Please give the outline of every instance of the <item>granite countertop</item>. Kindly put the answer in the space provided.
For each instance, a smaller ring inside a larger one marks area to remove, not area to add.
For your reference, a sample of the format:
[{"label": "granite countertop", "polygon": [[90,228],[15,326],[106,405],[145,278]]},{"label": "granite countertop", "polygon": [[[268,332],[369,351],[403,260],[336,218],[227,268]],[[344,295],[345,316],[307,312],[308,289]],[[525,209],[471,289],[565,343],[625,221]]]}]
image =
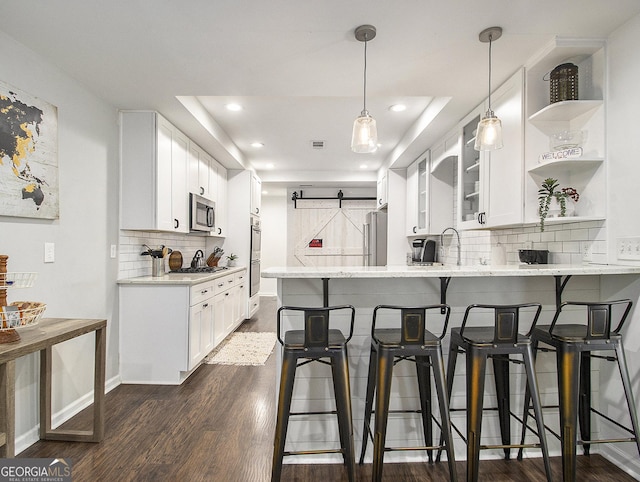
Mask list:
[{"label": "granite countertop", "polygon": [[583,265],[570,265],[548,264],[546,265],[488,265],[466,266],[445,265],[423,266],[376,266],[310,267],[272,267],[261,271],[261,277],[266,278],[409,278],[450,277],[488,277],[531,276],[547,276],[633,274],[640,275],[640,266],[600,265],[595,264]]},{"label": "granite countertop", "polygon": [[239,266],[222,270],[212,273],[166,273],[163,277],[143,276],[131,278],[120,279],[116,282],[120,285],[172,285],[195,285],[239,272],[247,268],[243,266]]}]

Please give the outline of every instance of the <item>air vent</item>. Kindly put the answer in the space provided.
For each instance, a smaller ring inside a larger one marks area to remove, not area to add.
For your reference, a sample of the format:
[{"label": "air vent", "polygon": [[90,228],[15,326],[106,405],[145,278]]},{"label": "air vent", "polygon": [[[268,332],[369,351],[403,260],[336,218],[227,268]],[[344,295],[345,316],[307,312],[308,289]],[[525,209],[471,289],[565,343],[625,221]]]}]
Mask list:
[{"label": "air vent", "polygon": [[311,141],[311,147],[314,149],[324,149],[325,147],[325,141],[321,140],[315,140]]}]

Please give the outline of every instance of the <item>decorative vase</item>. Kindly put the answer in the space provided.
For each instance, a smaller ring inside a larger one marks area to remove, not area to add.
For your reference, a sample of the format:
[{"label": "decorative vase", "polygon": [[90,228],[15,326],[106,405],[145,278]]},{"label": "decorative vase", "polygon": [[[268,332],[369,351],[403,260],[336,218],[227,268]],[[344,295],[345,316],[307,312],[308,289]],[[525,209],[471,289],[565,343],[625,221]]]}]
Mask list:
[{"label": "decorative vase", "polygon": [[[557,198],[553,197],[550,202],[549,209],[547,216],[548,218],[552,218],[563,217],[561,213],[562,211],[560,202]],[[574,216],[575,210],[575,202],[570,199],[565,199],[565,212],[564,217],[569,217]]]}]

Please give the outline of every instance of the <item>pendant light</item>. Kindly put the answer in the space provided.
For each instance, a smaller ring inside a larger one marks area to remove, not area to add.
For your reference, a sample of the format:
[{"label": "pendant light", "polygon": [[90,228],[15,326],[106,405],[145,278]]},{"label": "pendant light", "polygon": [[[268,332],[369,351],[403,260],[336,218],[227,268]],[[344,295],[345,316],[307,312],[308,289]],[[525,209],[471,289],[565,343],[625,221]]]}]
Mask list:
[{"label": "pendant light", "polygon": [[484,43],[489,43],[489,85],[488,108],[484,116],[478,124],[474,149],[480,151],[487,151],[500,149],[503,147],[502,136],[502,127],[500,119],[496,116],[491,108],[491,59],[492,61],[491,50],[492,42],[500,38],[502,34],[502,27],[491,27],[482,31],[479,35],[479,40]]},{"label": "pendant light", "polygon": [[374,153],[377,149],[377,132],[376,121],[370,115],[366,108],[366,94],[367,42],[376,37],[376,28],[371,25],[361,25],[355,29],[355,38],[359,41],[364,42],[364,68],[363,109],[359,117],[354,121],[351,146],[352,151],[358,153]]}]

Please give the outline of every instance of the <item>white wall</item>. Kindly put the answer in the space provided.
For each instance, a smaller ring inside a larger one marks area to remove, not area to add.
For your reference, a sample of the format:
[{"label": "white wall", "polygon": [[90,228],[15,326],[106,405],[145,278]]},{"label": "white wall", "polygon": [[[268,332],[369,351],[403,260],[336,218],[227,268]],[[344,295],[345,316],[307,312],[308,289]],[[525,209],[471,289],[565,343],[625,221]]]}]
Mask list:
[{"label": "white wall", "polygon": [[[288,199],[286,190],[283,189],[276,193],[272,190],[267,188],[270,194],[263,194],[261,201],[261,221],[262,233],[261,240],[262,244],[261,253],[261,269],[286,266],[287,250],[287,203]],[[262,278],[260,288],[260,296],[275,296],[277,293],[277,280],[269,278]]]},{"label": "white wall", "polygon": [[[87,91],[84,87],[0,31],[0,80],[57,106],[58,110],[58,156],[60,199],[60,219],[54,221],[4,217],[0,216],[0,252],[9,256],[9,271],[34,271],[40,273],[34,287],[8,293],[9,300],[24,299],[48,303],[45,317],[71,317],[104,318],[108,319],[107,360],[107,381],[117,384],[118,366],[118,330],[116,299],[117,259],[109,258],[109,246],[118,244],[117,214],[118,210],[118,134],[116,109]],[[54,351],[53,407],[54,423],[90,402],[93,379],[92,364],[85,360],[93,360],[93,336],[85,336],[66,343]],[[39,358],[33,355],[18,360],[16,368],[16,450],[20,451],[37,439]],[[55,263],[43,264],[43,245],[45,241],[55,243]]]},{"label": "white wall", "polygon": [[[640,14],[630,20],[610,37],[608,44],[609,70],[609,82],[607,122],[608,170],[608,187],[609,253],[615,253],[615,239],[619,236],[640,236],[640,218],[635,210],[638,203],[638,180],[640,176],[640,164],[637,157],[640,152],[640,137],[635,134],[637,114],[640,103],[640,92],[637,87],[637,80],[640,76],[640,59],[637,54],[637,47],[640,43]],[[637,305],[640,291],[640,281],[634,276],[602,280],[602,299],[630,298],[636,303],[623,333],[627,360],[636,404],[640,402],[640,315]],[[630,420],[624,409],[623,393],[618,372],[609,368],[601,372],[601,409],[615,419],[626,421]],[[611,444],[603,447],[603,453],[640,480],[640,461],[635,444]],[[605,424],[607,436],[621,433]],[[613,254],[610,261],[617,262]]]}]

